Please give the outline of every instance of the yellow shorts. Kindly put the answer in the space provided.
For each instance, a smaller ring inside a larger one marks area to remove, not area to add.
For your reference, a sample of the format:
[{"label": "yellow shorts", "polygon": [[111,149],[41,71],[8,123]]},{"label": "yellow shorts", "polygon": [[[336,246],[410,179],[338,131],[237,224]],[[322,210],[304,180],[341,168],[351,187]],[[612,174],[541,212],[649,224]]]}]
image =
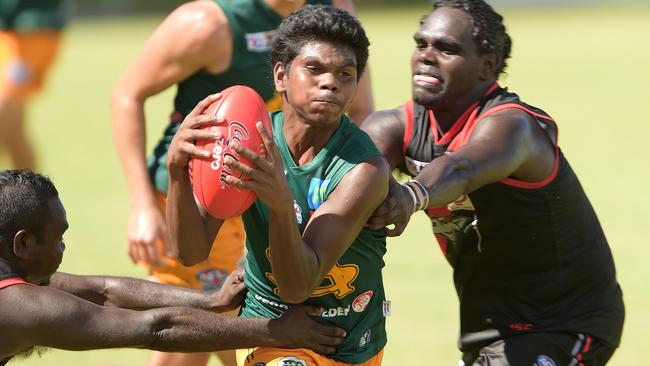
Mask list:
[{"label": "yellow shorts", "polygon": [[[250,349],[241,349],[237,350],[237,364],[241,366],[351,366],[352,364],[336,361],[307,349],[288,349],[265,347]],[[383,349],[377,354],[365,362],[353,365],[360,366],[381,366],[383,355]]]},{"label": "yellow shorts", "polygon": [[[245,235],[241,216],[225,220],[214,242],[211,251],[207,260],[189,267],[184,266],[174,258],[164,258],[168,266],[162,267],[147,266],[152,276],[154,276],[157,282],[207,290],[215,290],[219,288],[225,279],[233,270],[237,269],[243,257],[245,244]],[[166,200],[164,194],[157,192],[157,198],[160,210],[165,213]]]},{"label": "yellow shorts", "polygon": [[53,30],[39,30],[27,32],[0,32],[0,93],[17,100],[22,100],[41,89],[47,71],[53,62],[59,49],[60,39],[60,32]]}]

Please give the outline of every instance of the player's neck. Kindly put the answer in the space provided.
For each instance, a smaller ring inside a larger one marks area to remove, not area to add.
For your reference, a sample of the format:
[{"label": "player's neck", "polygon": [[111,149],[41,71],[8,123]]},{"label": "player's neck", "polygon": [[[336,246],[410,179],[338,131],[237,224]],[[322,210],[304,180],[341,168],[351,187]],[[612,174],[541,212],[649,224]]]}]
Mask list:
[{"label": "player's neck", "polygon": [[340,117],[338,123],[315,123],[307,121],[303,118],[295,111],[285,109],[283,115],[284,119],[283,128],[283,132],[288,149],[291,153],[294,162],[299,166],[307,164],[312,161],[315,157],[331,138],[338,127],[340,123]]},{"label": "player's neck", "polygon": [[268,6],[272,9],[278,14],[283,17],[285,17],[301,7],[305,4],[305,0],[265,0]]},{"label": "player's neck", "polygon": [[489,84],[483,84],[467,93],[463,98],[455,98],[454,102],[449,105],[433,108],[433,113],[435,117],[440,133],[443,134],[450,130],[458,120],[470,107],[482,98],[493,84],[492,80]]}]

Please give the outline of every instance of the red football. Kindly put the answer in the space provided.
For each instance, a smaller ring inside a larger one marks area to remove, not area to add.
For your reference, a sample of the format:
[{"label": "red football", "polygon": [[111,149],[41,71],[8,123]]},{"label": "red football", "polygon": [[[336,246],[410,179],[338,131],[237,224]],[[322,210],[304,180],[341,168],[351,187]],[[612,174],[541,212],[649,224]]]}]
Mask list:
[{"label": "red football", "polygon": [[227,155],[249,166],[253,166],[245,157],[241,156],[231,148],[234,141],[260,155],[264,152],[262,139],[256,128],[256,122],[262,121],[270,135],[272,130],[268,112],[262,99],[259,94],[249,87],[236,85],[221,91],[221,98],[213,102],[203,114],[221,116],[224,122],[206,125],[202,129],[219,128],[224,139],[215,141],[206,140],[196,142],[197,147],[211,151],[212,155],[208,159],[194,158],[190,160],[189,170],[194,194],[200,205],[212,216],[223,219],[240,215],[252,205],[256,198],[254,192],[228,186],[225,182],[225,178],[230,175],[245,180],[250,179],[237,171],[233,171],[223,165],[223,160]]}]

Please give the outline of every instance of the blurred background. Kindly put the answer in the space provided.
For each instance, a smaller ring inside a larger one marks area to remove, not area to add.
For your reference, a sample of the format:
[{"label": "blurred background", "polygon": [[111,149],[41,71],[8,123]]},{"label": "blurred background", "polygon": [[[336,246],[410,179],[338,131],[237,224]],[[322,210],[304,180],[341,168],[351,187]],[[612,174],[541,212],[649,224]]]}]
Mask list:
[{"label": "blurred background", "polygon": [[[506,0],[489,2],[502,14],[515,45],[506,75],[499,81],[531,104],[540,107],[554,117],[560,126],[560,145],[576,171],[597,212],[612,247],[627,308],[627,317],[621,346],[612,359],[611,365],[641,364],[647,357],[645,341],[650,340],[650,271],[647,264],[650,257],[650,242],[648,238],[650,159],[647,142],[650,135],[650,121],[645,110],[650,94],[646,86],[650,85],[650,1]],[[35,146],[42,172],[49,175],[59,187],[71,227],[65,237],[68,247],[61,270],[81,274],[107,274],[146,277],[145,270],[132,264],[126,253],[126,228],[129,206],[125,183],[114,146],[110,123],[109,98],[114,83],[160,21],[182,1],[140,0],[71,0],[65,3],[69,18],[58,60],[50,74],[45,91],[31,103],[29,111],[29,133]],[[450,268],[439,251],[425,216],[414,218],[404,236],[390,240],[384,275],[388,296],[393,306],[388,322],[389,338],[384,365],[456,365],[459,355],[455,342],[458,334],[458,306]],[[431,9],[431,1],[357,0],[358,14],[372,42],[370,60],[376,108],[394,108],[410,98],[409,58],[413,48],[412,36],[422,15]],[[53,350],[26,360],[13,360],[9,365],[128,366],[143,365],[148,352],[139,350],[117,350],[82,352]],[[147,101],[148,152],[168,122],[174,90],[169,90]],[[9,166],[5,156],[0,154],[0,169]],[[215,358],[209,365],[219,365]]]}]

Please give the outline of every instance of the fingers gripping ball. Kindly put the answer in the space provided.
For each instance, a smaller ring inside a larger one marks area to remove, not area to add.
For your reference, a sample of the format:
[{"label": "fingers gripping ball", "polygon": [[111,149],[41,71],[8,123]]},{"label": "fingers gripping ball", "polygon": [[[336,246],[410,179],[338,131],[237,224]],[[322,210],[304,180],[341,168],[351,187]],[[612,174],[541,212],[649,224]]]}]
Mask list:
[{"label": "fingers gripping ball", "polygon": [[202,129],[213,130],[217,128],[221,133],[222,139],[215,141],[197,141],[195,146],[212,152],[211,156],[207,159],[195,157],[189,161],[190,176],[194,195],[201,206],[211,215],[218,218],[227,218],[240,215],[252,205],[256,198],[255,193],[249,190],[235,188],[226,184],[226,177],[230,175],[245,180],[251,179],[238,171],[232,170],[223,164],[224,158],[228,156],[250,167],[255,166],[243,156],[233,150],[233,144],[238,144],[260,155],[264,154],[263,142],[259,133],[256,128],[256,123],[261,120],[268,132],[272,131],[268,112],[262,99],[253,89],[245,86],[233,86],[221,92],[221,97],[205,109],[204,114],[220,117],[223,122],[205,125]]}]

